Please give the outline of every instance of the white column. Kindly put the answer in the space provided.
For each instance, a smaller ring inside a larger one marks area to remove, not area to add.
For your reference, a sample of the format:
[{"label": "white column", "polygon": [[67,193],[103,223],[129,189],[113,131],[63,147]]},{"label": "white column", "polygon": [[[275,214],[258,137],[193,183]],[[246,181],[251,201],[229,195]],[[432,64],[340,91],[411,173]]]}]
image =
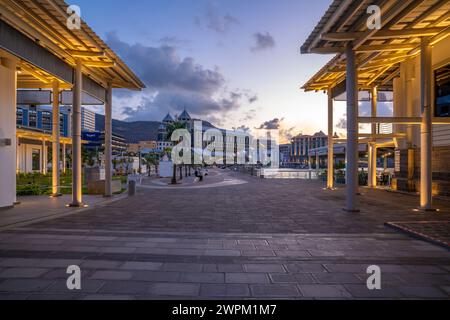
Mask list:
[{"label": "white column", "polygon": [[346,178],[347,182],[346,193],[346,210],[350,212],[358,211],[357,206],[358,180],[358,162],[359,158],[358,137],[358,123],[357,119],[358,115],[358,80],[355,53],[351,44],[349,44],[346,51],[347,61],[346,80],[347,102],[347,142],[346,155],[347,159]]},{"label": "white column", "polygon": [[82,64],[79,58],[76,62],[75,75],[75,81],[73,89],[72,128],[72,141],[73,139],[72,148],[72,202],[69,206],[78,207],[82,205],[82,179],[81,138],[81,114],[82,92]]},{"label": "white column", "polygon": [[320,166],[320,158],[318,150],[316,153],[316,166],[317,176],[319,176]]},{"label": "white column", "polygon": [[20,148],[19,137],[16,136],[16,173],[19,174],[20,172]]},{"label": "white column", "polygon": [[421,99],[422,113],[421,136],[421,171],[420,194],[420,205],[423,210],[432,210],[432,110],[431,101],[432,89],[431,78],[432,66],[431,46],[429,43],[429,38],[424,37],[421,41]]},{"label": "white column", "polygon": [[16,91],[17,87],[16,68],[16,62],[10,59],[0,58],[0,135],[0,180],[2,183],[0,195],[0,208],[12,207],[16,201],[16,138]]},{"label": "white column", "polygon": [[47,173],[47,163],[48,165],[47,157],[47,153],[46,140],[44,137],[42,140],[42,144],[41,161],[41,173],[44,175],[48,174]]},{"label": "white column", "polygon": [[62,160],[62,171],[65,175],[66,171],[66,167],[67,165],[66,158],[66,143],[63,143],[62,146],[61,150],[62,152],[61,156]]},{"label": "white column", "polygon": [[328,90],[328,163],[328,167],[327,188],[331,190],[334,188],[334,130],[333,103],[332,90],[330,87]]},{"label": "white column", "polygon": [[[377,169],[376,164],[377,156],[376,145],[375,147],[376,140],[374,136],[372,136],[372,141],[369,145],[368,173],[368,187],[377,187],[377,182],[376,178],[377,176]],[[377,114],[377,98],[378,92],[376,86],[372,86],[371,91],[371,116],[376,118]],[[377,133],[377,124],[373,123],[371,127],[371,131],[372,135],[376,135]]]},{"label": "white column", "polygon": [[59,84],[56,80],[53,84],[53,89],[52,93],[53,97],[52,112],[52,159],[52,196],[55,197],[60,196],[60,133],[60,127],[59,92]]},{"label": "white column", "polygon": [[106,91],[105,112],[105,197],[112,197],[112,85],[108,83],[108,87]]}]

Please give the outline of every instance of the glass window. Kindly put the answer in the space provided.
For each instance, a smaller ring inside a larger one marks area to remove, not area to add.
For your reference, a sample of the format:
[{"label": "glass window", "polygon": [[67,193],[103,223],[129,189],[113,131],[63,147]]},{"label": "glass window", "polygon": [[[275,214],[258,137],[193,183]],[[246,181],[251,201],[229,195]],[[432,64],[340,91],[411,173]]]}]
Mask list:
[{"label": "glass window", "polygon": [[450,64],[446,66],[435,71],[435,97],[436,95],[435,104],[435,117],[450,117],[449,111],[450,107]]},{"label": "glass window", "polygon": [[16,125],[21,126],[23,125],[23,109],[18,108],[16,114]]},{"label": "glass window", "polygon": [[40,153],[41,153],[39,149],[33,149],[32,152],[32,170],[35,171],[40,171]]}]

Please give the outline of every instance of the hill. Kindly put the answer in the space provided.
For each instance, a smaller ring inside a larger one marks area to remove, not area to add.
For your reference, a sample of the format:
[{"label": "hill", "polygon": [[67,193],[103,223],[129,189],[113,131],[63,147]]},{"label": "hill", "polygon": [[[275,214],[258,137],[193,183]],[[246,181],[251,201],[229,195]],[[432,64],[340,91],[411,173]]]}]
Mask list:
[{"label": "hill", "polygon": [[[127,122],[113,119],[113,132],[122,136],[125,138],[127,143],[137,143],[140,141],[156,141],[158,134],[158,129],[160,125],[160,122],[154,121],[147,121]],[[96,113],[96,131],[104,131],[104,116]]]}]

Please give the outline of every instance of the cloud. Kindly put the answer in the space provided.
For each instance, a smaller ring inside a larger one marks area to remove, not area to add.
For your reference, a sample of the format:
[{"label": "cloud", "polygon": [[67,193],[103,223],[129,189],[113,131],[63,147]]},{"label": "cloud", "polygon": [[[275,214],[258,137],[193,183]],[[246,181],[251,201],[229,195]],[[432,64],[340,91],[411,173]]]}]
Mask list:
[{"label": "cloud", "polygon": [[255,42],[255,43],[253,47],[251,47],[251,51],[254,52],[261,51],[269,49],[274,48],[276,44],[274,39],[272,35],[269,35],[271,34],[267,32],[264,34],[259,32],[253,35]]},{"label": "cloud", "polygon": [[235,17],[228,13],[223,15],[216,4],[212,2],[208,2],[205,12],[202,17],[195,17],[195,24],[200,27],[204,25],[208,29],[220,34],[225,34],[230,30],[233,25],[239,25],[240,21]]},{"label": "cloud", "polygon": [[[377,105],[377,115],[381,117],[392,117],[393,115],[393,103],[391,102],[379,102]],[[370,116],[371,114],[371,106],[370,102],[360,102],[359,105],[359,115],[362,116]],[[338,120],[338,123],[336,124],[336,128],[343,130],[347,130],[347,117],[345,113],[344,116]],[[362,131],[365,127],[362,123],[359,127]]]},{"label": "cloud", "polygon": [[247,96],[248,100],[249,103],[251,104],[255,103],[258,99],[258,96],[256,95],[252,95],[254,96]]},{"label": "cloud", "polygon": [[285,118],[280,119],[278,118],[274,118],[274,119],[267,121],[260,125],[258,129],[275,130],[280,128],[281,127],[281,123],[284,119]]},{"label": "cloud", "polygon": [[295,127],[291,127],[287,128],[284,123],[285,118],[274,118],[274,119],[267,121],[262,124],[257,128],[255,129],[264,130],[278,130],[279,137],[280,141],[279,141],[281,144],[290,142],[294,135]]},{"label": "cloud", "polygon": [[140,120],[159,120],[168,112],[179,112],[185,108],[193,115],[206,120],[211,119],[220,120],[224,114],[239,108],[245,96],[237,90],[228,93],[225,86],[226,82],[224,77],[218,68],[208,69],[199,64],[191,57],[181,58],[178,53],[176,48],[168,45],[163,45],[159,47],[152,47],[137,43],[132,45],[120,40],[116,33],[112,32],[107,34],[107,42],[130,66],[146,84],[147,88],[141,92],[135,92],[118,90],[115,94],[115,106],[121,109],[123,114],[129,121]]}]

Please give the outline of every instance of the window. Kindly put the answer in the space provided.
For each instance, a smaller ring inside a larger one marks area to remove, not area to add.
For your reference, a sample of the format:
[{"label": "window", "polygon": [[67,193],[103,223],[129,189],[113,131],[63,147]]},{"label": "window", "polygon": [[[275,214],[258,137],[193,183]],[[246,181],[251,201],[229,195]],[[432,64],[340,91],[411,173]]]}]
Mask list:
[{"label": "window", "polygon": [[439,69],[435,71],[435,117],[449,117],[450,107],[450,64],[444,67]]},{"label": "window", "polygon": [[40,150],[38,149],[33,149],[32,152],[32,170],[35,171],[40,171]]},{"label": "window", "polygon": [[32,127],[37,127],[37,115],[36,111],[32,110],[30,110],[29,113],[29,126]]},{"label": "window", "polygon": [[23,125],[23,109],[18,108],[16,114],[16,125],[21,126]]}]

